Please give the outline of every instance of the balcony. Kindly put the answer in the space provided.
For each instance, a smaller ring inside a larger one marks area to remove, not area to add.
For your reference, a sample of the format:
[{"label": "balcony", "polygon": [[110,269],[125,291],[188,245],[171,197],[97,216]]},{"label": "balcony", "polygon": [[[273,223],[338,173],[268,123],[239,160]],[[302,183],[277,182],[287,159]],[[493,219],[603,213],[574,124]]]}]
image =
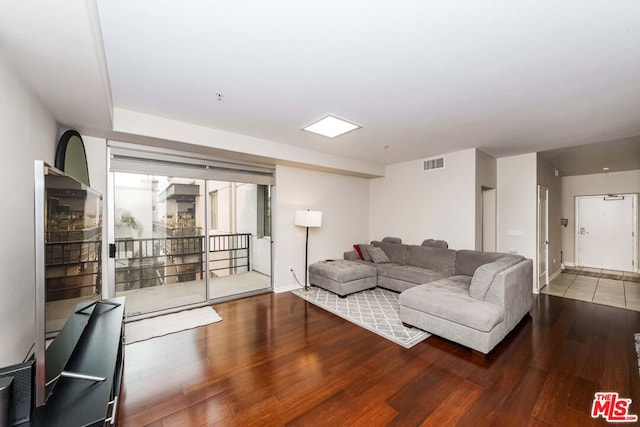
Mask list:
[{"label": "balcony", "polygon": [[[208,267],[205,252],[205,236],[194,235],[195,231],[157,229],[154,224],[154,234],[159,237],[135,239],[116,239],[116,252],[115,256],[116,272],[116,295],[126,295],[128,315],[133,316],[139,314],[166,309],[168,304],[173,307],[193,304],[206,301],[206,277],[209,273],[209,299],[218,299],[270,287],[270,276],[252,270],[251,259],[252,234],[236,234],[214,235],[209,237]],[[168,236],[160,237],[161,233]]]}]

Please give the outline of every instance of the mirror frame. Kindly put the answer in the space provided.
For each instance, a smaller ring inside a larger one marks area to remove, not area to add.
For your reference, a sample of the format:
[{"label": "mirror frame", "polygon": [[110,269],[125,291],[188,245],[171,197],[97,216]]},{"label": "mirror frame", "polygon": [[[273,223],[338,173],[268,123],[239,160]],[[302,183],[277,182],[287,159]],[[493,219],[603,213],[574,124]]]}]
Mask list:
[{"label": "mirror frame", "polygon": [[[82,138],[79,132],[72,130],[67,130],[62,135],[59,140],[56,150],[55,157],[55,167],[70,176],[82,182],[88,186],[90,186],[86,152]],[[69,170],[68,155],[69,147],[74,145],[72,141],[76,141],[73,138],[79,139],[81,152],[79,158],[73,159],[73,166],[72,170]]]}]

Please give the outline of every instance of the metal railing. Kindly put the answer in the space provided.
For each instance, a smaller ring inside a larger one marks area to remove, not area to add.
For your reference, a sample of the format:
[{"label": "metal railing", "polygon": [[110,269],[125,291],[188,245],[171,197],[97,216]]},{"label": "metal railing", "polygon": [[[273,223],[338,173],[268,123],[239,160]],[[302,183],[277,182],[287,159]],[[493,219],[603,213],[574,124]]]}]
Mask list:
[{"label": "metal railing", "polygon": [[45,277],[46,301],[53,301],[95,295],[99,294],[101,286],[101,240],[91,240],[79,241],[46,241],[45,246]]},{"label": "metal railing", "polygon": [[250,271],[251,235],[249,232],[242,234],[211,235],[209,239],[209,270],[213,272],[227,270],[229,274],[235,274],[243,270]]},{"label": "metal railing", "polygon": [[[115,259],[116,265],[116,291],[121,291],[195,280],[203,280],[207,269],[205,259],[204,236],[180,236],[178,237],[159,237],[136,239],[116,239],[115,243],[116,247]],[[209,271],[220,272],[226,269],[228,274],[233,274],[250,269],[250,248],[251,234],[228,234],[210,236],[209,245]]]}]

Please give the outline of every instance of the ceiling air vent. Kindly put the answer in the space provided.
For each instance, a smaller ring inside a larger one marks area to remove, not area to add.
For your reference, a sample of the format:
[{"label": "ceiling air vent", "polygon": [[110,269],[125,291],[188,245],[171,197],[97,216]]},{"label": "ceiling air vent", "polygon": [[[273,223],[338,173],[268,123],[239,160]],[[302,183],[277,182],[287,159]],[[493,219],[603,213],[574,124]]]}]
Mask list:
[{"label": "ceiling air vent", "polygon": [[435,158],[432,158],[423,160],[423,171],[427,171],[439,169],[443,169],[445,166],[445,158],[443,157],[439,157]]}]

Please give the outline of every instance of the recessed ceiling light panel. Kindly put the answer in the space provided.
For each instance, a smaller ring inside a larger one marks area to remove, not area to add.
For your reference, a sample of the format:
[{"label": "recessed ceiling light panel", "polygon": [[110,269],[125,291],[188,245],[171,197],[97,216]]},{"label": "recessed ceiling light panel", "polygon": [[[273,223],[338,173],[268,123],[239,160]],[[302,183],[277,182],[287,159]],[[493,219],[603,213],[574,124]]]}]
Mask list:
[{"label": "recessed ceiling light panel", "polygon": [[344,120],[329,114],[321,119],[303,128],[303,130],[318,134],[326,137],[333,138],[354,130],[359,129],[361,126],[357,124]]}]

